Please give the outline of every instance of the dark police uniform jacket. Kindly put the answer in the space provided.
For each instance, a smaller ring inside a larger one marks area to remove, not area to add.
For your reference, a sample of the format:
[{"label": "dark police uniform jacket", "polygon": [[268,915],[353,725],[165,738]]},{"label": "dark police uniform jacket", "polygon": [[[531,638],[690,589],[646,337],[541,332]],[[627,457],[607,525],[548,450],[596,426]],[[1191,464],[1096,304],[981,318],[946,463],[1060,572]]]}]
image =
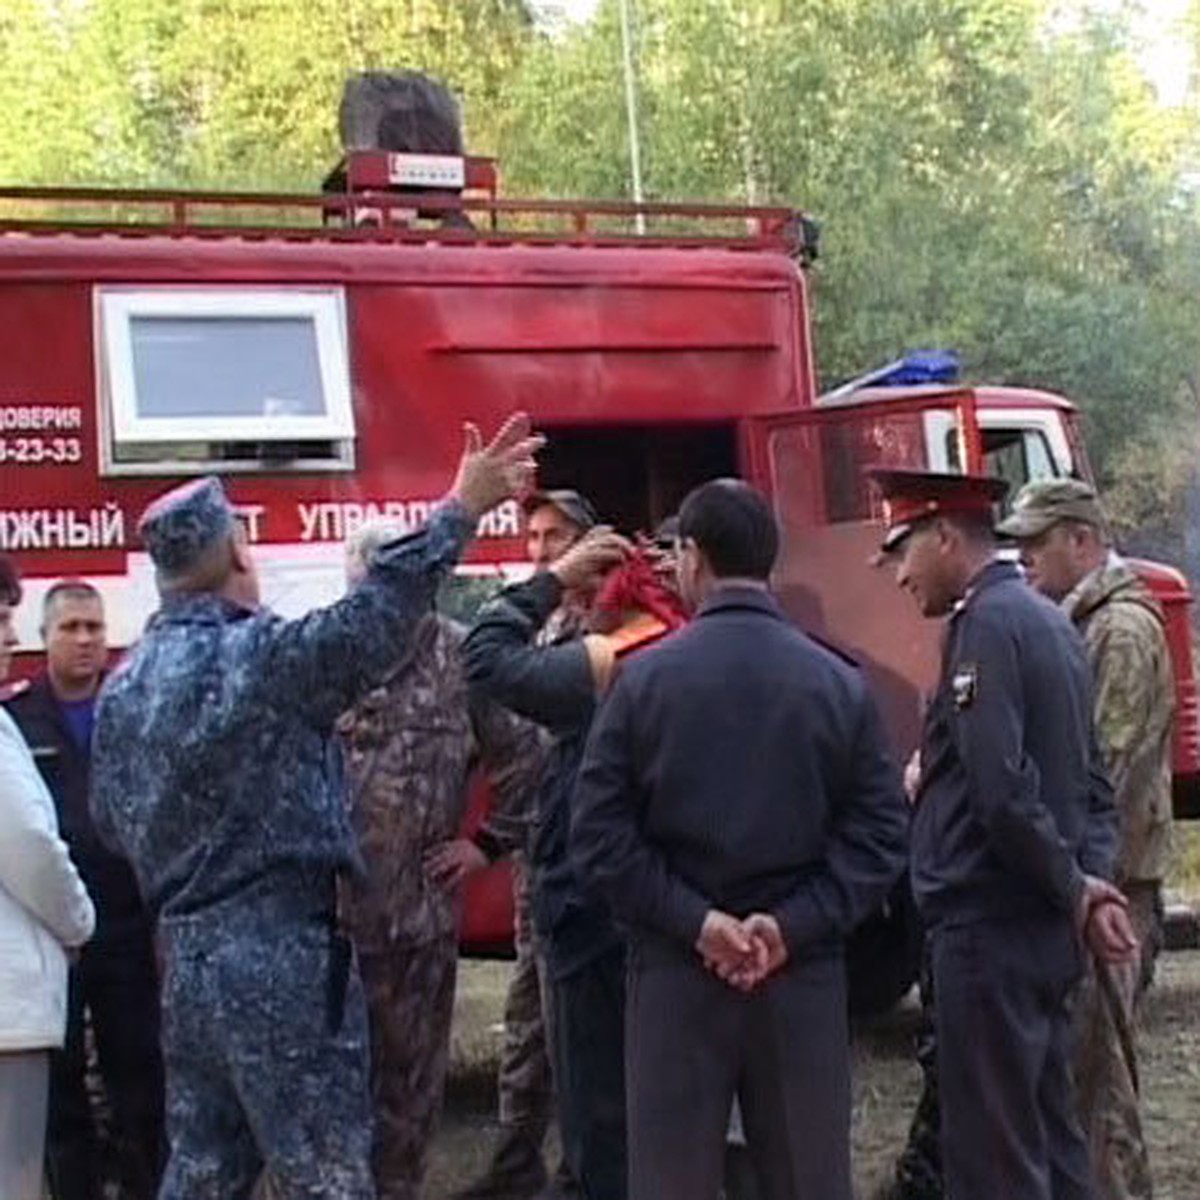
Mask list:
[{"label": "dark police uniform jacket", "polygon": [[571,837],[573,860],[580,876],[600,891],[638,937],[650,933],[693,946],[708,909],[715,907],[739,916],[755,911],[773,911],[794,957],[832,950],[881,901],[904,868],[908,814],[876,709],[860,671],[792,627],[770,594],[752,587],[724,587],[708,598],[690,625],[629,661],[622,669],[592,732],[575,796]]},{"label": "dark police uniform jacket", "polygon": [[1014,564],[996,560],[983,569],[949,620],[940,680],[927,714],[922,749],[922,775],[912,833],[912,877],[917,904],[928,925],[1063,911],[1073,915],[1083,884],[1083,873],[1110,878],[1117,844],[1117,815],[1093,735],[1089,669],[1082,640],[1062,611],[1027,585]]},{"label": "dark police uniform jacket", "polygon": [[88,807],[91,750],[79,746],[69,730],[47,676],[42,674],[6,704],[9,712],[19,726],[55,802],[61,835],[97,909],[97,938],[130,925],[137,927],[147,918],[130,864],[100,841]]},{"label": "dark police uniform jacket", "polygon": [[622,939],[605,905],[582,890],[569,860],[567,844],[571,799],[583,750],[596,709],[596,684],[583,640],[577,638],[550,645],[537,645],[536,638],[563,600],[563,586],[551,572],[540,572],[525,582],[508,587],[482,609],[462,648],[469,682],[497,702],[549,730],[554,740],[538,791],[537,810],[531,853],[535,884],[532,905],[536,927],[547,940],[549,965],[555,978],[565,978],[617,947]]}]

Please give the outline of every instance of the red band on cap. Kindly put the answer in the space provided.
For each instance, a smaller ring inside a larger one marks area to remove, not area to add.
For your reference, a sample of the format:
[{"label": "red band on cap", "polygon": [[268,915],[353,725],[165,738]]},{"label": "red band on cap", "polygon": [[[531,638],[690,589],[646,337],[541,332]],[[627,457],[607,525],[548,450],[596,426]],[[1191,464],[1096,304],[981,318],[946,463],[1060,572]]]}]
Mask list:
[{"label": "red band on cap", "polygon": [[989,497],[977,494],[962,494],[953,496],[931,497],[914,497],[900,496],[884,501],[886,523],[890,526],[905,524],[937,515],[958,514],[971,514],[985,517],[990,516],[993,502]]}]

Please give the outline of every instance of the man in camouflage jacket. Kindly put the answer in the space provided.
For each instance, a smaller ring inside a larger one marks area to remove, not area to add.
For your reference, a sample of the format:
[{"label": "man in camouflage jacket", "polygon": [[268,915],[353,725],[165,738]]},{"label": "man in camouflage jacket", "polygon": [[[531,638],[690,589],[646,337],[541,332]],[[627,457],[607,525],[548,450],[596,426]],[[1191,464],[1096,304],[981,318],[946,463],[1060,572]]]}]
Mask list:
[{"label": "man in camouflage jacket", "polygon": [[[496,856],[523,848],[544,756],[542,731],[467,688],[460,652],[464,631],[444,617],[430,613],[417,628],[410,650],[379,685],[340,718],[351,820],[365,867],[365,877],[344,891],[343,913],[356,947],[367,1000],[371,1042],[371,1086],[374,1114],[373,1172],[379,1200],[415,1200],[420,1192],[429,1144],[440,1112],[446,1073],[456,971],[462,882]],[[484,768],[497,802],[489,819],[470,841],[458,837],[467,804],[469,778],[476,764]],[[395,531],[382,522],[360,530],[347,548],[350,583],[359,582],[377,547],[394,539]]]},{"label": "man in camouflage jacket", "polygon": [[150,505],[140,527],[155,570],[163,604],[143,638],[103,688],[95,733],[91,809],[99,834],[132,864],[146,905],[156,915],[164,963],[163,1020],[170,1154],[160,1200],[237,1200],[248,1195],[264,1163],[279,1200],[372,1200],[366,1011],[350,946],[333,921],[336,878],[357,862],[331,736],[336,719],[401,659],[439,584],[457,561],[483,513],[527,484],[541,439],[530,436],[527,418],[518,415],[485,448],[473,426],[452,491],[423,530],[378,550],[365,580],[339,603],[288,622],[262,607],[254,560],[218,480],[208,478],[178,489]]},{"label": "man in camouflage jacket", "polygon": [[1081,481],[1065,479],[1035,482],[1024,487],[1001,531],[1018,538],[1029,583],[1058,602],[1083,635],[1093,675],[1095,727],[1100,748],[1114,791],[1121,825],[1115,881],[1129,899],[1129,913],[1142,946],[1142,961],[1126,969],[1096,964],[1079,1003],[1076,1084],[1095,1173],[1103,1200],[1143,1200],[1153,1193],[1140,1115],[1134,1037],[1137,1007],[1157,949],[1161,890],[1171,843],[1171,738],[1174,709],[1174,686],[1162,612],[1143,582],[1112,550],[1106,521],[1093,488]]}]

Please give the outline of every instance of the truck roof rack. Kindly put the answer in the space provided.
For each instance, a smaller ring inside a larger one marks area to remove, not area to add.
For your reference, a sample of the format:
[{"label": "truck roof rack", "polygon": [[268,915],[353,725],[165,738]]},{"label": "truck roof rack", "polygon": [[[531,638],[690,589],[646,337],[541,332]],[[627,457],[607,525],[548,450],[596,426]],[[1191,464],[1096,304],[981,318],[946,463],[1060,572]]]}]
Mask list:
[{"label": "truck roof rack", "polygon": [[817,224],[798,210],[783,207],[499,198],[493,160],[355,151],[333,169],[319,194],[64,187],[0,187],[0,233],[144,236],[215,239],[512,245],[642,246],[782,251],[807,264],[817,255]]}]

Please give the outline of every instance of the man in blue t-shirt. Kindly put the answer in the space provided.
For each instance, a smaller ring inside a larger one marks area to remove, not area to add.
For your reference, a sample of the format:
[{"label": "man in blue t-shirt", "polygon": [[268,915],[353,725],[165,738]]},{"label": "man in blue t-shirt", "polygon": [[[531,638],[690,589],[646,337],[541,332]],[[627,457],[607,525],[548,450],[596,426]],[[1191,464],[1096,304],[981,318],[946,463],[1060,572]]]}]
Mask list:
[{"label": "man in blue t-shirt", "polygon": [[107,657],[105,618],[101,597],[92,585],[80,580],[63,580],[50,587],[43,604],[42,632],[46,650],[46,670],[10,700],[9,711],[20,727],[55,800],[62,835],[97,907],[97,931],[71,971],[67,1035],[64,1049],[53,1056],[47,1145],[51,1180],[58,1200],[94,1200],[102,1194],[105,1174],[85,1078],[87,1066],[85,1027],[90,1018],[101,1079],[113,1112],[123,1195],[148,1200],[157,1191],[164,1155],[163,1108],[163,1069],[159,1040],[159,997],[152,942],[152,928],[129,864],[100,843],[88,810],[91,747],[96,701]]}]

